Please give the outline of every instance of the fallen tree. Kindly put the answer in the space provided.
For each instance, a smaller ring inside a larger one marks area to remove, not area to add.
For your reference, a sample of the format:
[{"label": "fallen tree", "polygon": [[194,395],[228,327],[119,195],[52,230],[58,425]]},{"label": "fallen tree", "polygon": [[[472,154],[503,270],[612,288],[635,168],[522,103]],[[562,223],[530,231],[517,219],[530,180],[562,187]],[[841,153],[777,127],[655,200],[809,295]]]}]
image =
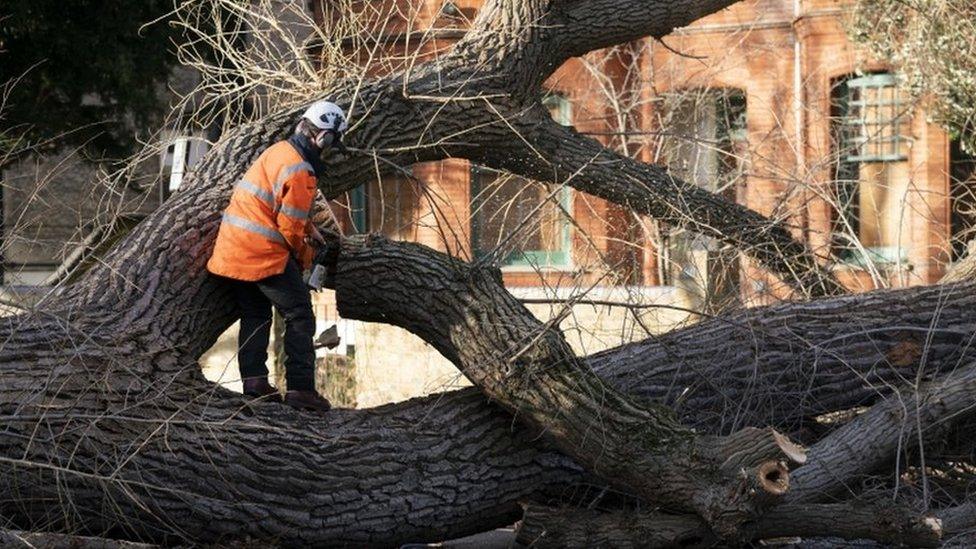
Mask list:
[{"label": "fallen tree", "polygon": [[[54,314],[32,327],[20,321],[7,323],[3,393],[5,486],[14,488],[7,493],[30,494],[4,507],[4,513],[38,525],[68,519],[67,528],[79,526],[47,503],[67,490],[78,509],[113,509],[75,518],[91,529],[123,528],[142,538],[181,534],[196,541],[243,535],[289,540],[390,544],[409,540],[451,537],[517,519],[516,502],[588,479],[581,470],[559,454],[542,448],[533,431],[515,430],[509,416],[488,403],[476,391],[467,390],[364,411],[336,411],[325,424],[307,423],[308,418],[271,404],[248,404],[203,380],[192,362],[181,364],[155,360],[152,354],[132,354],[134,361],[119,361],[110,338],[101,342],[84,330],[86,345],[75,346],[70,364],[57,362],[70,349],[51,345],[52,330],[71,328],[70,317]],[[902,334],[909,319],[889,316],[901,303],[917,312],[916,326],[929,326],[945,299],[966,306],[967,285],[943,288],[921,288],[838,298],[830,302],[794,304],[747,311],[670,334],[669,338],[696,337],[732,328],[755,335],[759,319],[776,326],[806,310],[877,310],[877,321],[887,317],[890,329]],[[723,364],[679,355],[673,362],[636,363],[631,345],[617,352],[622,360],[613,364],[610,352],[592,360],[601,372],[614,372],[618,387],[645,398],[666,398],[677,367],[684,366],[691,383]],[[881,392],[863,383],[863,373],[880,370],[877,356],[866,356],[860,344],[831,352],[837,365],[816,370],[793,386],[779,384],[786,392],[851,373],[845,385],[857,388],[849,393],[837,392],[831,404],[846,408]],[[769,347],[756,349],[771,376],[780,376],[794,361],[798,344],[821,350],[834,339],[837,314],[805,317],[803,339],[788,341],[772,336]],[[345,313],[353,314],[362,295],[362,271],[343,260],[338,281],[349,264],[350,295],[339,291]],[[766,399],[762,391],[734,393],[731,385],[726,392],[712,391],[713,413],[723,410],[730,398],[748,407]],[[666,340],[656,350],[652,341],[643,343],[649,358],[674,350]],[[447,281],[435,276],[412,280],[429,284],[430,291],[443,291]],[[888,374],[893,377],[911,372],[904,361],[892,361]],[[215,291],[206,300],[230,308],[229,296]],[[195,456],[198,474],[191,474],[193,461],[174,466],[175,456]],[[954,316],[952,329],[964,329],[965,313]],[[361,251],[362,261],[381,261],[382,255]],[[379,240],[375,244],[401,254],[400,246]],[[114,447],[126,440],[113,457],[104,448]],[[731,367],[742,359],[736,354],[725,365]],[[661,379],[645,374],[660,367]],[[925,302],[936,308],[926,313],[920,309]],[[395,272],[373,266],[370,273]],[[938,354],[929,363],[939,368]],[[209,476],[219,470],[219,483]],[[308,509],[321,509],[318,519]],[[726,347],[731,340],[715,337]],[[260,478],[260,489],[249,487]]]},{"label": "fallen tree", "polygon": [[[570,512],[527,506],[516,540],[524,546],[539,547],[603,547],[626,548],[651,547],[711,547],[719,541],[702,521],[690,516],[670,515],[658,512],[630,512],[610,514],[584,510],[574,510]],[[829,535],[834,538],[853,540],[871,539],[897,545],[919,547],[938,547],[943,538],[943,528],[939,519],[888,505],[854,504],[784,505],[773,508],[750,527],[750,535],[758,539],[809,537],[817,538]]]},{"label": "fallen tree", "polygon": [[[501,408],[473,389],[367,410],[339,410],[322,420],[271,404],[248,402],[203,380],[195,362],[237,314],[226,288],[202,270],[232,184],[266,145],[287,134],[295,113],[285,110],[232,132],[215,147],[179,193],[135,229],[96,269],[28,314],[2,319],[0,354],[0,516],[21,529],[76,531],[155,541],[221,542],[248,537],[291,544],[391,544],[452,537],[511,522],[520,516],[518,500],[562,495],[573,483],[605,483],[682,512],[719,539],[741,540],[764,535],[745,526],[768,516],[788,493],[789,461],[802,462],[804,453],[767,427],[793,431],[817,415],[870,403],[892,392],[891,381],[948,369],[969,352],[974,298],[969,284],[876,293],[743,311],[590,358],[587,365],[573,355],[555,327],[542,325],[503,290],[493,269],[468,265],[423,248],[379,239],[345,244],[335,288],[343,316],[406,326],[442,351]],[[488,2],[470,33],[439,63],[333,91],[335,96],[367,105],[349,139],[359,152],[337,164],[321,186],[330,197],[369,178],[377,154],[393,165],[457,156],[577,188],[733,243],[804,292],[823,295],[839,288],[808,250],[778,224],[637,162],[602,150],[596,142],[550,124],[538,101],[541,81],[569,56],[645,35],[660,35],[730,2],[554,2]],[[626,19],[592,18],[592,9],[629,14]],[[551,166],[525,153],[525,144],[537,144]],[[388,131],[390,116],[400,121],[396,132]],[[862,527],[858,535],[890,534]],[[798,398],[769,401],[773,392]],[[663,405],[676,407],[684,426]]]},{"label": "fallen tree", "polygon": [[[849,423],[832,432],[809,449],[809,461],[790,475],[790,490],[783,499],[784,503],[768,511],[749,527],[747,538],[806,537],[834,537],[848,539],[872,539],[900,545],[937,546],[945,533],[954,534],[971,530],[976,524],[971,503],[948,509],[939,514],[922,514],[884,502],[865,502],[838,504],[817,504],[840,495],[860,477],[880,470],[897,456],[902,448],[913,448],[925,439],[935,438],[976,411],[973,402],[976,386],[976,368],[970,365],[915,389],[907,390],[879,403]],[[517,537],[524,545],[562,547],[612,546],[618,547],[711,545],[717,541],[711,528],[697,517],[649,512],[603,512],[574,509],[551,509],[528,505]]]},{"label": "fallen tree", "polygon": [[[77,507],[116,511],[76,517],[89,528],[125,528],[138,536],[183,535],[199,541],[246,535],[286,540],[391,543],[464,534],[518,518],[516,501],[587,479],[580,469],[557,453],[541,448],[534,431],[512,430],[512,419],[471,389],[366,411],[337,411],[323,424],[307,424],[307,417],[271,404],[248,404],[202,380],[193,363],[158,362],[151,354],[133,354],[134,360],[119,361],[110,342],[86,335],[86,345],[77,346],[69,364],[56,362],[70,349],[53,345],[49,335],[58,326],[71,328],[70,318],[54,315],[32,327],[21,322],[7,324],[3,394],[5,486],[13,488],[8,493],[29,494],[4,507],[4,513],[39,525],[67,519],[47,503],[67,489]],[[840,298],[832,306],[878,303],[878,311],[891,312],[898,302],[918,304],[931,287]],[[660,399],[667,393],[638,388],[643,366],[632,361],[612,365],[603,354],[599,371],[632,372],[634,395]],[[354,291],[340,294],[344,311],[356,311],[363,276],[352,264],[347,278]],[[792,316],[813,304],[797,304],[743,312],[760,317],[777,312]],[[671,336],[705,334],[719,326],[751,326],[719,319]],[[677,363],[700,375],[713,364],[705,360],[691,365],[683,359],[661,366],[668,378]],[[839,393],[834,402],[846,407],[864,401],[865,393],[879,393],[868,386],[843,404]],[[768,363],[771,375],[780,375],[777,366],[789,365],[794,355],[759,349],[790,360]],[[856,386],[860,379],[855,369],[823,369],[827,380],[844,371],[853,372],[847,383]],[[443,291],[448,280],[434,276],[421,280],[433,291]],[[765,394],[742,392],[740,402],[765,399]],[[720,409],[732,395],[714,392],[714,401]],[[229,297],[218,293],[207,298],[229,307]],[[198,455],[199,460],[175,465],[174,457]],[[363,261],[381,261],[382,254],[363,251]],[[854,346],[840,360],[864,358]],[[378,242],[402,255],[401,245]],[[866,357],[864,368],[878,368],[872,357]],[[370,273],[395,272],[373,266]],[[794,388],[818,381],[815,375]],[[318,519],[308,511],[317,507],[322,514]],[[261,479],[260,489],[250,487],[255,479]],[[220,471],[218,484],[208,475]],[[923,313],[919,325],[932,321]],[[105,454],[122,442],[115,455]],[[899,374],[896,360],[890,375]],[[619,352],[626,358],[632,347]]]}]

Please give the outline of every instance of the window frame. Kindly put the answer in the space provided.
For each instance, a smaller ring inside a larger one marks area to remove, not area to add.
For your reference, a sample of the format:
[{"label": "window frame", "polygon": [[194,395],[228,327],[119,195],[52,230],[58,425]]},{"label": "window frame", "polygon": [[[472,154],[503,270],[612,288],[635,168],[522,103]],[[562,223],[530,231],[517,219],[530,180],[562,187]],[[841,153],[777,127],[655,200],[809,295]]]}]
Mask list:
[{"label": "window frame", "polygon": [[[502,270],[533,270],[537,268],[545,268],[563,270],[573,268],[572,253],[572,224],[570,220],[572,215],[573,195],[571,188],[562,183],[556,198],[558,205],[562,211],[560,217],[560,246],[558,250],[514,250],[505,255],[500,261]],[[479,198],[484,188],[480,179],[490,174],[503,174],[501,171],[483,167],[472,163],[470,167],[470,180],[471,242],[472,255],[478,259],[488,256],[488,252],[479,248],[480,226],[478,220],[480,204],[484,200]],[[571,126],[571,103],[568,97],[562,94],[552,92],[543,97],[542,104],[547,107],[558,106],[556,122],[565,126]],[[497,180],[497,175],[491,181]]]},{"label": "window frame", "polygon": [[[846,100],[848,112],[841,123],[856,127],[859,131],[853,136],[851,145],[857,148],[857,154],[845,156],[844,161],[861,163],[876,162],[898,162],[908,160],[908,154],[900,150],[901,143],[910,143],[911,137],[901,135],[900,131],[902,120],[908,113],[899,112],[902,105],[898,76],[890,71],[843,79],[848,96]],[[891,87],[894,99],[890,101],[868,101],[865,97],[865,89],[878,91]],[[868,108],[890,107],[890,118],[883,118],[869,124],[864,112]],[[865,154],[863,148],[872,143],[876,143],[883,149],[890,145],[891,150],[881,154]],[[891,126],[891,136],[885,136],[877,130],[886,125]],[[851,107],[859,108],[859,114],[855,117],[850,115]],[[854,89],[859,90],[861,99],[852,99]],[[868,131],[868,126],[876,128],[875,135]]]},{"label": "window frame", "polygon": [[[904,245],[865,246],[861,243],[860,170],[864,164],[892,164],[910,161],[909,151],[902,152],[902,147],[910,149],[913,138],[900,132],[905,118],[913,115],[911,110],[901,112],[906,103],[901,101],[901,79],[896,72],[885,71],[860,75],[847,74],[832,79],[829,96],[830,107],[829,126],[833,163],[830,182],[836,196],[836,205],[833,209],[830,225],[832,251],[842,266],[866,269],[872,266],[895,266],[908,264],[908,247]],[[869,126],[881,135],[880,129],[885,123],[891,126],[890,136],[880,138],[880,146],[889,150],[882,154],[864,154],[864,147],[872,143],[872,135],[867,131]],[[880,90],[893,87],[893,101],[870,102],[864,99],[866,89]],[[889,107],[891,116],[869,124],[863,110],[870,107],[878,108]],[[856,242],[841,243],[837,234],[847,234],[847,228],[858,236]],[[861,90],[860,99],[853,99],[853,89]],[[860,110],[856,117],[851,115],[852,107]],[[844,109],[836,114],[835,109]]]}]

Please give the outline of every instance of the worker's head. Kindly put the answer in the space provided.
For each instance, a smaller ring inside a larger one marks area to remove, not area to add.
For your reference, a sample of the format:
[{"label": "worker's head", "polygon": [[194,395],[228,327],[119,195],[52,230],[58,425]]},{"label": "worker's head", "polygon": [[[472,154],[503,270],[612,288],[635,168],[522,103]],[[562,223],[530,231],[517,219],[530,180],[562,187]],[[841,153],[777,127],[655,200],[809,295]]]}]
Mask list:
[{"label": "worker's head", "polygon": [[332,148],[343,150],[342,138],[348,126],[344,112],[339,106],[331,102],[322,100],[314,103],[303,113],[302,118],[296,127],[296,132],[306,135],[313,144],[320,149],[325,150]]}]

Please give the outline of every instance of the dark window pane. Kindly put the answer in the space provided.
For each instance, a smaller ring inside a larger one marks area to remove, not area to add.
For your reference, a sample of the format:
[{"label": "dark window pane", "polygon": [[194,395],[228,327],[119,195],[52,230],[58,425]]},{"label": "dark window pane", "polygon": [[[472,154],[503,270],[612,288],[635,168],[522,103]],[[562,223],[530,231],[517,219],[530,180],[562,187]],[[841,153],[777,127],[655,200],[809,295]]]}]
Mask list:
[{"label": "dark window pane", "polygon": [[[499,264],[510,265],[564,266],[570,263],[570,234],[567,216],[570,206],[570,189],[543,184],[489,169],[473,166],[471,173],[472,216],[472,245],[475,255],[481,257],[491,254]],[[555,120],[564,124],[569,124],[569,103],[564,97],[553,94],[546,97],[543,102]]]},{"label": "dark window pane", "polygon": [[[664,155],[670,172],[680,179],[721,195],[732,201],[736,201],[737,187],[743,180],[747,151],[746,96],[740,89],[700,89],[675,92],[664,97],[663,126],[666,130],[663,145]],[[663,231],[664,241],[660,252],[663,256],[662,283],[683,288],[697,297],[701,310],[718,310],[724,305],[737,299],[739,285],[738,252],[717,240],[678,228],[670,228]]]}]

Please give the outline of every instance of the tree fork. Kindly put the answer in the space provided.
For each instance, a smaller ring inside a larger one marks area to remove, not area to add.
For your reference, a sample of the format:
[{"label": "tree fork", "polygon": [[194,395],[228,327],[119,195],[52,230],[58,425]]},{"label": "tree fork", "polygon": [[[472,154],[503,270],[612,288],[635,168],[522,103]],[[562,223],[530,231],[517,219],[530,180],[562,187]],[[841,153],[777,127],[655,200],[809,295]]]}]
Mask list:
[{"label": "tree fork", "polygon": [[502,286],[498,270],[473,266],[420,245],[392,241],[372,235],[344,241],[334,282],[338,309],[343,318],[395,324],[423,338],[451,361],[491,399],[542,434],[559,449],[614,486],[679,509],[696,511],[717,531],[726,536],[788,492],[789,464],[804,462],[805,452],[772,429],[745,429],[727,437],[700,437],[678,423],[669,409],[656,404],[639,405],[606,384],[574,354],[558,329],[540,322]]}]

